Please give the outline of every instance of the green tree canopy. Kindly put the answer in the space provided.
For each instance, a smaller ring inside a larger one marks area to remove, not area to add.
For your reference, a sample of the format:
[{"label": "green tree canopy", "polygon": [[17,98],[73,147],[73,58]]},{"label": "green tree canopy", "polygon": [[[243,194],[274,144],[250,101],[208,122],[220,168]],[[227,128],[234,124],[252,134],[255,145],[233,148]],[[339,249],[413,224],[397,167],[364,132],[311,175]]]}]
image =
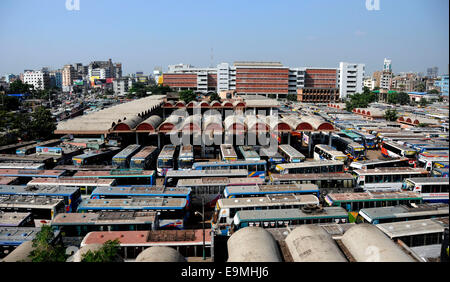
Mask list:
[{"label": "green tree canopy", "polygon": [[33,88],[34,88],[33,86],[28,84],[24,84],[20,79],[18,79],[16,80],[10,84],[9,91],[10,94],[19,94],[30,93]]},{"label": "green tree canopy", "polygon": [[196,96],[198,96],[191,90],[182,90],[184,91],[180,91],[180,99],[184,101],[186,104],[192,101],[196,100]]},{"label": "green tree canopy", "polygon": [[387,121],[396,121],[398,118],[398,113],[396,109],[387,109],[385,112],[384,116]]},{"label": "green tree canopy", "polygon": [[373,93],[369,91],[361,93],[356,93],[352,95],[349,95],[349,96],[346,102],[346,110],[351,112],[353,109],[358,108],[367,108],[369,104],[374,102],[377,100],[377,96]]},{"label": "green tree canopy", "polygon": [[209,96],[210,100],[210,102],[215,101],[221,102],[221,99],[219,95],[215,92],[213,93]]},{"label": "green tree canopy", "polygon": [[118,239],[116,239],[113,241],[109,240],[104,243],[102,247],[99,250],[95,251],[88,250],[83,256],[81,261],[84,262],[113,262],[117,261],[119,249],[120,249],[120,243]]},{"label": "green tree canopy", "polygon": [[293,101],[293,102],[297,101],[297,95],[293,94],[288,94],[290,95],[286,95],[288,96],[286,97],[288,101]]},{"label": "green tree canopy", "polygon": [[50,111],[44,107],[40,107],[36,108],[36,110],[32,113],[31,118],[30,129],[32,133],[32,137],[36,139],[44,139],[48,137],[53,134],[53,132],[56,128],[56,124],[52,116]]},{"label": "green tree canopy", "polygon": [[36,237],[32,241],[33,250],[29,256],[33,262],[65,262],[67,258],[65,253],[64,246],[60,244],[51,244],[54,238],[54,234],[52,228],[48,225],[44,225],[41,229],[36,235]]},{"label": "green tree canopy", "polygon": [[440,92],[436,89],[431,89],[433,90],[429,90],[428,93],[429,94],[439,94]]}]

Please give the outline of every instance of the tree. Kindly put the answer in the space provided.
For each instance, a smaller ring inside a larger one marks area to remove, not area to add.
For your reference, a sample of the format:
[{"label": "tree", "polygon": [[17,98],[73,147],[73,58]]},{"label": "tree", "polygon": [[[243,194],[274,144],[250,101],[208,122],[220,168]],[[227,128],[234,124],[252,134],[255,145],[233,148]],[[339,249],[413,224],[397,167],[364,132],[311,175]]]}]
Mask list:
[{"label": "tree", "polygon": [[428,93],[429,94],[439,94],[439,91],[436,89],[431,89],[433,90],[429,90]]},{"label": "tree", "polygon": [[209,95],[210,102],[215,101],[221,102],[221,99],[219,95],[215,92],[213,93],[211,93],[210,97]]},{"label": "tree", "polygon": [[184,101],[186,104],[192,101],[196,100],[196,96],[198,96],[191,90],[182,90],[184,91],[180,91],[180,99]]},{"label": "tree", "polygon": [[416,92],[417,91],[419,92],[423,92],[427,89],[426,88],[425,84],[421,83],[419,84],[415,87]]},{"label": "tree", "polygon": [[425,98],[421,98],[423,99],[420,99],[419,105],[423,107],[426,107],[429,103],[427,99]]},{"label": "tree", "polygon": [[33,87],[33,86],[28,84],[24,84],[20,79],[18,79],[16,80],[10,84],[9,91],[10,94],[19,94],[30,93]]},{"label": "tree", "polygon": [[396,121],[398,118],[398,113],[396,109],[387,109],[385,112],[384,116],[387,121]]},{"label": "tree", "polygon": [[5,95],[6,94],[0,94],[1,98],[1,103],[0,108],[4,109],[6,111],[15,111],[19,108],[20,104],[20,102],[18,98]]},{"label": "tree", "polygon": [[387,98],[387,102],[390,104],[398,104],[398,94],[396,93],[389,93]]},{"label": "tree", "polygon": [[33,250],[31,252],[29,256],[33,262],[65,262],[67,258],[65,252],[63,244],[51,244],[54,239],[54,234],[52,228],[48,225],[44,225],[41,229],[36,235],[36,236],[32,241]]},{"label": "tree", "polygon": [[39,107],[32,113],[31,118],[30,128],[33,138],[40,139],[44,139],[51,135],[56,128],[56,125],[50,111],[44,107]]},{"label": "tree", "polygon": [[117,238],[113,241],[109,240],[104,243],[103,245],[100,249],[96,251],[92,251],[90,250],[85,253],[82,257],[81,262],[116,262],[118,258],[118,254],[120,247],[120,242]]},{"label": "tree", "polygon": [[286,97],[288,101],[291,101],[296,102],[297,100],[297,95],[293,94],[288,94],[290,95],[286,95],[288,96]]},{"label": "tree", "polygon": [[408,94],[404,92],[400,92],[399,94],[398,92],[398,98],[397,96],[398,103],[402,104],[400,105],[405,105],[409,104],[411,100],[410,99],[409,95]]},{"label": "tree", "polygon": [[373,93],[369,91],[361,93],[356,93],[352,95],[349,95],[348,99],[346,102],[346,110],[351,112],[353,109],[358,108],[367,108],[369,104],[374,102],[377,100],[377,96]]}]

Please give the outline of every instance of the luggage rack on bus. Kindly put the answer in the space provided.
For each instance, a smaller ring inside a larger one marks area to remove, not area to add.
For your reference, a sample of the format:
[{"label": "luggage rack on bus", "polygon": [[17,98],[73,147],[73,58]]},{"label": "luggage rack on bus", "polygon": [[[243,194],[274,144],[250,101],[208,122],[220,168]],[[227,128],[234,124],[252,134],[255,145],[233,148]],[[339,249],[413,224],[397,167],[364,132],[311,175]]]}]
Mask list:
[{"label": "luggage rack on bus", "polygon": [[152,231],[148,231],[147,242],[161,242],[182,241],[194,241],[196,237],[195,235],[195,231],[193,230],[150,230]]},{"label": "luggage rack on bus", "polygon": [[131,175],[142,174],[143,169],[114,169],[110,171],[110,175]]}]

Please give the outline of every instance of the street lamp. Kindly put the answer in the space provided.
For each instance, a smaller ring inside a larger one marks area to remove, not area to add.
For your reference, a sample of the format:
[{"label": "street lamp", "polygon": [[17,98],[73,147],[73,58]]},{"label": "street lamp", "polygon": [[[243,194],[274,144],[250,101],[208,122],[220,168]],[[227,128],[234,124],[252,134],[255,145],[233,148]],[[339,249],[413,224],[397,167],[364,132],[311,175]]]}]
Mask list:
[{"label": "street lamp", "polygon": [[206,260],[205,247],[205,225],[204,208],[204,197],[202,197],[202,213],[201,213],[197,211],[196,210],[195,215],[198,215],[202,216],[203,235],[203,260]]}]

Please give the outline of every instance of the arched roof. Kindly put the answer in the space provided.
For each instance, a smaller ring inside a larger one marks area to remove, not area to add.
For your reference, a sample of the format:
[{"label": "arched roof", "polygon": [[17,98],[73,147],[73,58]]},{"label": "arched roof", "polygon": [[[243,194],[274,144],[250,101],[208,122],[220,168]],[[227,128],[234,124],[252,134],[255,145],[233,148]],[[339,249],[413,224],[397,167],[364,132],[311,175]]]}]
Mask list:
[{"label": "arched roof", "polygon": [[294,262],[346,262],[347,260],[338,247],[330,234],[325,231],[321,226],[309,224],[307,225],[302,225],[296,228],[286,237],[285,241]]},{"label": "arched roof", "polygon": [[233,103],[230,101],[226,101],[228,100],[222,102],[222,107],[227,108],[233,108]]},{"label": "arched roof", "polygon": [[243,132],[247,130],[246,124],[245,121],[245,117],[242,115],[229,115],[231,116],[227,116],[224,121],[224,127],[226,131],[231,132]]},{"label": "arched roof", "polygon": [[186,262],[186,260],[179,252],[174,249],[170,247],[159,246],[155,246],[146,249],[141,252],[136,258],[135,262]]},{"label": "arched roof", "polygon": [[202,116],[199,114],[194,114],[196,115],[187,116],[189,117],[185,118],[182,124],[179,128],[179,130],[184,131],[189,131],[191,132],[196,131],[200,131],[201,129],[201,124]]},{"label": "arched roof", "polygon": [[267,116],[266,119],[266,123],[269,124],[270,127],[272,131],[285,132],[290,132],[292,131],[292,127],[286,122],[277,117],[273,116]]},{"label": "arched roof", "polygon": [[305,116],[301,118],[302,121],[307,123],[311,125],[316,131],[333,131],[335,130],[334,126],[330,123],[326,121],[321,118],[310,116]]},{"label": "arched roof", "polygon": [[162,122],[162,118],[160,116],[156,115],[153,115],[148,118],[140,123],[136,128],[136,131],[142,131],[151,132],[155,132],[156,130]]},{"label": "arched roof", "polygon": [[179,111],[176,111],[171,114],[164,122],[162,122],[158,128],[158,131],[165,132],[169,132],[178,128],[183,122],[187,117],[189,115],[183,110]]},{"label": "arched roof", "polygon": [[396,244],[380,230],[375,225],[363,223],[355,225],[345,232],[341,239],[342,242],[346,248],[358,262],[414,262],[414,259],[408,255]]},{"label": "arched roof", "polygon": [[186,103],[183,101],[177,101],[175,105],[176,108],[184,108],[186,107]]},{"label": "arched roof", "polygon": [[294,131],[314,131],[314,129],[311,124],[310,124],[307,122],[305,122],[296,116],[290,115],[291,116],[286,116],[282,118],[282,121],[289,125]]},{"label": "arched roof", "polygon": [[247,227],[239,230],[230,237],[227,242],[228,252],[228,262],[280,262],[282,261],[276,241],[268,231],[262,228],[256,227]]},{"label": "arched roof", "polygon": [[266,122],[266,120],[256,115],[247,115],[245,118],[245,123],[248,131],[257,132],[266,132],[270,131],[270,127]]},{"label": "arched roof", "polygon": [[215,100],[215,101],[210,102],[210,106],[213,108],[221,108],[222,106],[222,105],[219,101]]},{"label": "arched roof", "polygon": [[113,131],[130,131],[136,127],[141,121],[142,123],[142,118],[138,117],[130,117],[132,118],[124,119],[124,120],[119,122],[114,126]]},{"label": "arched roof", "polygon": [[175,105],[174,101],[166,101],[163,105],[164,108],[174,108],[175,106]]},{"label": "arched roof", "polygon": [[203,127],[203,131],[208,132],[214,131],[218,131],[222,132],[223,131],[222,118],[221,114],[212,114],[210,115],[206,113],[203,116],[203,121],[202,125]]}]

